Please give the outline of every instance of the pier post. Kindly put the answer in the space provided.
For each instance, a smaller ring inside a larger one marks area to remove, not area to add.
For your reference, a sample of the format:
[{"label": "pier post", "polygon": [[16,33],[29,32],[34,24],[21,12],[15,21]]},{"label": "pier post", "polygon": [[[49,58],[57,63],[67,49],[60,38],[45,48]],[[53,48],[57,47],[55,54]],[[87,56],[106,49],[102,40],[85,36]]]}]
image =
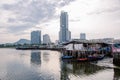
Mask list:
[{"label": "pier post", "polygon": [[113,52],[113,64],[118,65],[116,66],[120,66],[120,53],[119,52],[115,52],[114,54]]}]

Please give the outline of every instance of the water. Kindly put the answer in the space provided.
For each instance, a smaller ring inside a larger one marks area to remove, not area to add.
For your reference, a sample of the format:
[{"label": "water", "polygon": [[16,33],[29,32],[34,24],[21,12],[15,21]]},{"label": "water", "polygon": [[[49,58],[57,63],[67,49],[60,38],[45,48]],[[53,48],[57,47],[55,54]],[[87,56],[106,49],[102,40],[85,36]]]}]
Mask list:
[{"label": "water", "polygon": [[80,62],[81,63],[75,62],[70,62],[66,61],[66,62],[61,61],[60,56],[61,56],[60,52],[54,51],[48,51],[42,50],[44,51],[36,50],[21,50],[9,49],[5,48],[7,49],[0,49],[0,80],[120,80],[120,71],[119,67],[114,66],[112,63],[112,58],[107,58],[101,61],[92,63],[84,62],[86,63]]}]

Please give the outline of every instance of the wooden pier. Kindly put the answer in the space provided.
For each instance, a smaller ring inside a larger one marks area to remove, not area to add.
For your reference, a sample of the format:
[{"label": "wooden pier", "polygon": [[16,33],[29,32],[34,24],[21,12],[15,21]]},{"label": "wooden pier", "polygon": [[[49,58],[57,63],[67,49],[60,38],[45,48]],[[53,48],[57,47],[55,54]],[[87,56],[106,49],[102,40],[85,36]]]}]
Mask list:
[{"label": "wooden pier", "polygon": [[113,56],[113,62],[115,65],[120,66],[120,44],[115,44],[112,46]]},{"label": "wooden pier", "polygon": [[64,52],[61,53],[63,53],[63,57],[66,56],[71,56],[75,59],[76,59],[80,60],[79,59],[83,60],[94,57],[96,61],[98,59],[95,57],[99,57],[99,60],[101,58],[102,59],[101,55],[102,56],[103,55],[107,56],[105,55],[111,55],[112,51],[111,53],[111,48],[107,43],[101,42],[97,42],[83,41],[71,41],[67,43],[65,43],[63,44],[65,48],[66,49],[62,51]]},{"label": "wooden pier", "polygon": [[120,66],[120,53],[114,53],[113,60],[113,64],[118,65],[116,66]]}]

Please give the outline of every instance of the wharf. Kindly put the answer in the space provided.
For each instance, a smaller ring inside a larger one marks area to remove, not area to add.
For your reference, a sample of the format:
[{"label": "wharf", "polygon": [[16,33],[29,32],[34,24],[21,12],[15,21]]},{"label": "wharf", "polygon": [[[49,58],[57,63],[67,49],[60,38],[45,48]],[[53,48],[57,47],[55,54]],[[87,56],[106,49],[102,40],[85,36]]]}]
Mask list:
[{"label": "wharf", "polygon": [[120,52],[115,52],[117,53],[113,53],[113,64],[118,65],[116,66],[120,66]]},{"label": "wharf", "polygon": [[61,48],[53,48],[41,47],[16,47],[17,50],[48,50],[61,51],[63,49]]}]

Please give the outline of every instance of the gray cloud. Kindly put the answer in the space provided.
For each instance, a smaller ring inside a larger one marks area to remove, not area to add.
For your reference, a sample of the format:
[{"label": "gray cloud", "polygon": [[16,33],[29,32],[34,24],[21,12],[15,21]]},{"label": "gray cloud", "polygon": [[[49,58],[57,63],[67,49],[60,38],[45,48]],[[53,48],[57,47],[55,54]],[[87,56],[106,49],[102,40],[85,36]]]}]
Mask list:
[{"label": "gray cloud", "polygon": [[100,9],[93,12],[88,13],[88,15],[99,14],[107,13],[111,13],[120,11],[120,7],[112,7],[114,8],[104,9]]},{"label": "gray cloud", "polygon": [[[115,12],[119,13],[120,11],[120,0],[104,0],[100,2],[96,8],[96,10],[92,12],[87,13],[90,15],[94,14],[98,14],[111,13],[115,13]],[[98,7],[98,8],[97,9],[97,7]]]},{"label": "gray cloud", "polygon": [[7,31],[10,33],[16,33],[17,34],[23,32],[28,29],[32,26],[34,25],[30,24],[32,25],[28,24],[21,24],[17,25],[12,25],[7,28]]},{"label": "gray cloud", "polygon": [[9,18],[8,21],[10,23],[15,22],[15,19],[13,18]]},{"label": "gray cloud", "polygon": [[71,19],[70,22],[79,22],[81,20],[79,19]]},{"label": "gray cloud", "polygon": [[[8,19],[8,22],[6,23],[10,23],[13,24],[14,23],[18,25],[8,26],[8,31],[12,32],[13,33],[20,32],[24,30],[26,30],[36,25],[36,24],[45,22],[50,20],[56,16],[55,14],[56,10],[56,7],[62,7],[68,4],[73,1],[76,1],[74,0],[56,0],[52,1],[46,0],[21,0],[13,4],[3,4],[1,8],[4,10],[8,11],[12,11],[15,16],[15,18],[11,17],[11,15]],[[22,23],[22,25],[20,24],[18,23]]]},{"label": "gray cloud", "polygon": [[76,1],[74,0],[59,0],[59,6],[63,7],[64,6],[68,4],[73,1]]}]

